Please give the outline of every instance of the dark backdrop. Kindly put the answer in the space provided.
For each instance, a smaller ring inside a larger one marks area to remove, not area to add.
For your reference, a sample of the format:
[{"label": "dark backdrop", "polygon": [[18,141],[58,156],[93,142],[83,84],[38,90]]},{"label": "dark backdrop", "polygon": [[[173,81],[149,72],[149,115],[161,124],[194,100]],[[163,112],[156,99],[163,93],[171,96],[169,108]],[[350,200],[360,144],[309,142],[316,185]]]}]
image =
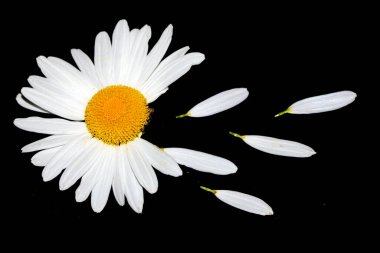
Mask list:
[{"label": "dark backdrop", "polygon": [[[370,82],[365,81],[366,74],[372,70],[363,67],[365,51],[372,34],[367,28],[372,21],[366,10],[352,6],[305,6],[293,5],[247,6],[215,5],[211,8],[194,4],[185,7],[169,5],[153,6],[134,6],[127,3],[98,8],[80,8],[76,5],[48,7],[45,11],[36,6],[22,15],[14,15],[5,22],[7,46],[4,52],[12,54],[6,62],[9,67],[5,75],[11,79],[6,82],[8,103],[5,110],[11,118],[5,123],[11,127],[7,133],[12,141],[6,154],[13,161],[4,169],[12,174],[2,180],[7,182],[7,194],[11,199],[8,206],[12,214],[8,218],[19,233],[48,225],[63,230],[78,226],[94,228],[105,232],[120,228],[125,236],[130,232],[146,238],[154,237],[173,238],[186,242],[202,238],[210,243],[220,240],[225,243],[234,238],[233,243],[255,243],[254,234],[260,233],[267,238],[289,238],[283,245],[297,245],[300,241],[324,247],[337,240],[337,236],[343,232],[351,234],[359,216],[353,199],[360,200],[356,190],[361,177],[359,172],[365,165],[359,155],[360,151],[363,94]],[[92,57],[94,40],[97,33],[104,30],[111,33],[118,20],[127,18],[130,28],[140,28],[146,24],[151,25],[153,34],[149,45],[154,44],[168,24],[174,24],[174,36],[168,53],[188,44],[192,51],[205,53],[206,60],[172,85],[168,92],[150,106],[155,110],[145,133],[146,139],[162,147],[185,147],[203,151],[224,157],[234,162],[240,168],[235,175],[223,176],[202,173],[183,167],[184,175],[177,179],[158,173],[159,189],[155,195],[146,194],[143,214],[137,215],[127,206],[119,207],[112,195],[103,212],[95,215],[90,206],[90,201],[76,204],[74,196],[77,185],[63,192],[58,189],[58,179],[44,184],[41,175],[42,169],[30,163],[31,154],[21,154],[20,147],[42,137],[37,134],[22,131],[12,126],[13,118],[37,115],[18,106],[14,99],[21,88],[27,85],[28,75],[41,74],[34,59],[39,55],[56,56],[73,63],[70,54],[70,48],[80,48]],[[258,134],[298,141],[314,148],[318,154],[308,159],[279,157],[260,152],[229,135],[228,130],[243,134]],[[357,100],[349,106],[337,111],[311,115],[287,115],[277,118],[272,117],[297,100],[340,90],[351,90],[358,93]],[[217,93],[235,87],[247,87],[250,93],[248,99],[235,108],[210,117],[175,119],[176,115],[183,113],[197,103]],[[263,217],[243,212],[222,203],[210,194],[199,189],[200,184],[211,188],[237,190],[262,198],[274,208],[274,216]]]}]

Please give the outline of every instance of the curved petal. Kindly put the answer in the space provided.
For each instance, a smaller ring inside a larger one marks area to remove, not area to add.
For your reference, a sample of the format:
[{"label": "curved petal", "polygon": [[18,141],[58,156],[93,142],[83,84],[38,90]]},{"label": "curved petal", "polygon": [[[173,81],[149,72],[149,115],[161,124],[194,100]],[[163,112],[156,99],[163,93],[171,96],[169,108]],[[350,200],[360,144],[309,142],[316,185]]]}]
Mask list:
[{"label": "curved petal", "polygon": [[75,136],[65,145],[64,145],[48,163],[45,167],[42,173],[43,180],[46,182],[51,180],[61,173],[61,171],[67,167],[80,153],[84,151],[85,143],[89,140],[90,136],[86,133],[79,136]]},{"label": "curved petal", "polygon": [[112,70],[113,68],[113,60],[111,44],[110,38],[106,32],[100,32],[97,36],[95,40],[95,50],[94,57],[95,67],[97,75],[103,86],[103,87],[114,83]]},{"label": "curved petal", "polygon": [[140,183],[148,192],[152,194],[156,192],[158,188],[158,181],[155,173],[153,169],[143,155],[141,155],[138,142],[134,141],[128,143],[127,148],[127,153],[130,164],[134,174]]},{"label": "curved petal", "polygon": [[62,147],[56,147],[54,148],[48,149],[37,152],[31,159],[31,161],[33,165],[42,167],[46,166],[51,159],[61,148]]},{"label": "curved petal", "polygon": [[70,141],[74,136],[72,135],[52,135],[29,144],[23,147],[22,150],[23,153],[28,152],[32,152],[40,150],[48,149],[61,146],[64,145]]},{"label": "curved petal", "polygon": [[49,114],[49,112],[41,108],[30,102],[25,100],[20,93],[16,96],[16,100],[19,105],[27,109],[38,112],[42,113],[46,113]]},{"label": "curved petal", "polygon": [[75,106],[75,101],[68,97],[62,96],[64,95],[52,97],[47,95],[32,88],[22,88],[21,92],[26,98],[43,109],[61,117],[72,120],[84,120],[85,107],[81,108]]},{"label": "curved petal", "polygon": [[115,83],[122,84],[126,82],[125,78],[127,70],[127,63],[129,56],[130,51],[129,50],[129,42],[130,44],[129,36],[130,38],[129,28],[128,24],[126,20],[120,20],[117,24],[114,30],[112,38],[113,59],[114,73]]},{"label": "curved petal", "polygon": [[91,205],[94,211],[98,213],[102,211],[107,203],[112,184],[112,182],[116,165],[115,161],[116,155],[117,150],[113,147],[108,147],[108,151],[105,160],[107,161],[101,169],[100,167],[99,173],[97,177],[96,183],[92,191],[91,198]]},{"label": "curved petal", "polygon": [[45,134],[77,134],[86,133],[87,129],[84,122],[73,122],[58,118],[52,118],[46,119],[48,118],[32,117],[26,118],[18,118],[14,120],[14,125],[19,128],[27,131]]},{"label": "curved petal", "polygon": [[213,115],[220,112],[227,110],[241,103],[248,97],[249,93],[246,88],[235,88],[217,94],[211,97],[196,105],[190,109],[186,116],[195,117],[203,117]]},{"label": "curved petal", "polygon": [[164,151],[170,155],[177,163],[202,172],[206,172],[221,175],[225,175],[237,172],[237,168],[235,164],[228,160],[223,158],[202,152],[183,148],[165,148]]},{"label": "curved petal", "polygon": [[154,145],[147,141],[141,138],[139,138],[135,141],[139,143],[138,144],[141,151],[141,152],[150,163],[151,165],[162,173],[168,175],[170,175],[176,177],[183,175],[181,170],[177,163],[173,160],[173,158],[164,152]]},{"label": "curved petal", "polygon": [[136,88],[137,87],[141,84],[145,83],[145,82],[153,72],[156,68],[162,59],[166,52],[171,42],[173,31],[173,26],[169,25],[162,34],[159,40],[152,49],[149,53],[148,55],[141,74],[139,78],[137,84]]},{"label": "curved petal", "polygon": [[95,67],[92,61],[82,50],[78,49],[72,49],[71,52],[73,58],[78,67],[83,75],[87,77],[87,78],[93,85],[99,89],[103,88],[102,87],[96,72]]},{"label": "curved petal", "polygon": [[91,138],[87,143],[84,151],[70,164],[68,166],[63,173],[61,177],[59,182],[59,186],[60,190],[65,190],[69,188],[80,178],[90,169],[93,167],[96,162],[100,159],[98,158],[101,153],[101,149],[103,147],[95,138]]}]

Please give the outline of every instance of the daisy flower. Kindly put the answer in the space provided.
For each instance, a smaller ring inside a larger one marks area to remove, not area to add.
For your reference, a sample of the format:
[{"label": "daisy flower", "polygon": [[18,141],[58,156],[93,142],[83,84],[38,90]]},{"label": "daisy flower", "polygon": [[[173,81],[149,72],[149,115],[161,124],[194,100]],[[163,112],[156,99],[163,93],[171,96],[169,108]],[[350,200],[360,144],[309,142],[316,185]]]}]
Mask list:
[{"label": "daisy flower", "polygon": [[[32,157],[32,163],[37,166],[44,166],[42,174],[44,182],[56,177],[63,171],[59,183],[60,190],[65,190],[81,179],[75,198],[79,202],[86,200],[91,193],[91,206],[95,212],[100,212],[105,207],[111,188],[118,203],[124,205],[125,197],[133,210],[141,214],[143,206],[143,188],[152,193],[157,192],[158,182],[153,167],[163,173],[172,176],[181,176],[182,172],[174,156],[180,156],[179,160],[186,162],[186,154],[195,152],[173,149],[165,152],[141,137],[150,116],[149,105],[168,90],[169,85],[189,71],[192,66],[200,64],[206,58],[200,53],[187,53],[189,47],[182,48],[163,59],[171,41],[173,28],[170,24],[153,48],[148,52],[148,42],[151,36],[150,26],[130,30],[126,20],[120,20],[116,26],[112,35],[112,40],[106,32],[102,32],[97,35],[95,42],[94,62],[79,49],[73,49],[71,53],[79,69],[56,57],[37,57],[37,63],[45,77],[32,76],[27,80],[32,87],[24,87],[16,98],[17,102],[27,109],[42,113],[52,114],[61,118],[50,118],[32,117],[15,119],[14,123],[18,128],[28,131],[51,135],[21,148],[23,152],[40,151]],[[226,159],[202,153],[202,159],[198,159],[196,164],[190,162],[190,166],[203,171],[218,174],[228,174],[237,171],[236,166]]]}]

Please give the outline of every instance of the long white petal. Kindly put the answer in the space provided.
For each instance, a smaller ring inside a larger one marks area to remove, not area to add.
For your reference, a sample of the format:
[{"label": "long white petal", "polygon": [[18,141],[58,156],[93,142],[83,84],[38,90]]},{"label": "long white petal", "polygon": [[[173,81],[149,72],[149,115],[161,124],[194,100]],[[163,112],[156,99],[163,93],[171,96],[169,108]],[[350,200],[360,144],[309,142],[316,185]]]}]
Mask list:
[{"label": "long white petal", "polygon": [[141,138],[136,139],[137,143],[138,142],[141,152],[150,163],[153,167],[160,171],[161,173],[177,177],[182,175],[182,172],[180,168],[177,163],[173,160],[173,158],[164,152],[154,145],[147,141]]},{"label": "long white petal", "polygon": [[220,175],[225,175],[237,172],[237,166],[230,161],[224,158],[202,152],[183,148],[165,148],[164,152],[168,153],[176,162],[180,164],[202,172],[207,172]]},{"label": "long white petal", "polygon": [[101,151],[103,147],[96,138],[91,138],[88,142],[84,148],[85,150],[70,164],[68,166],[63,173],[61,177],[59,182],[59,186],[60,190],[65,190],[69,188],[81,177],[98,162]]},{"label": "long white petal", "polygon": [[[252,213],[265,216],[266,215],[273,215],[273,211],[271,207],[266,203],[262,200],[256,197],[243,193],[235,191],[225,190],[215,190],[214,193],[216,197],[225,203],[241,210]],[[204,188],[208,190],[210,189]]]},{"label": "long white petal", "polygon": [[241,103],[248,97],[249,93],[246,88],[235,88],[217,94],[211,97],[196,105],[185,114],[177,117],[187,116],[194,117],[203,117],[213,115],[220,112],[227,110]]},{"label": "long white petal", "polygon": [[43,180],[46,182],[51,180],[61,173],[61,171],[67,167],[84,149],[85,143],[90,140],[90,136],[86,133],[79,136],[74,137],[56,153],[56,154],[48,163],[45,167],[42,173]]},{"label": "long white petal", "polygon": [[14,120],[14,125],[21,129],[28,131],[45,134],[78,134],[87,132],[87,130],[84,122],[73,122],[58,118],[52,118],[46,119],[48,118],[32,117],[26,118],[18,118]]},{"label": "long white petal", "polygon": [[148,42],[151,36],[151,28],[147,25],[145,25],[138,33],[136,36],[133,46],[133,48],[130,54],[130,63],[129,68],[127,72],[127,84],[130,86],[135,87],[139,78],[145,63],[147,55],[148,49]]},{"label": "long white petal", "polygon": [[58,85],[62,88],[67,89],[72,89],[80,92],[84,95],[88,97],[92,95],[93,91],[88,87],[77,82],[80,82],[73,73],[63,66],[62,61],[52,61],[52,58],[48,58],[41,56],[37,58],[37,63],[41,70],[44,75],[50,80]]},{"label": "long white petal", "polygon": [[43,93],[35,89],[31,88],[27,88],[23,87],[21,91],[23,96],[25,96],[29,100],[43,109],[61,117],[72,120],[84,120],[85,107],[76,106],[75,101],[68,97],[60,96],[53,97]]},{"label": "long white petal", "polygon": [[145,158],[140,152],[137,141],[133,141],[128,143],[127,150],[128,159],[134,174],[140,183],[148,192],[152,194],[156,192],[158,188],[158,181],[155,173],[153,169],[149,163]]},{"label": "long white petal", "polygon": [[21,94],[19,94],[16,96],[16,100],[19,105],[27,109],[38,112],[45,113],[49,113],[49,112],[41,108],[29,101],[27,101],[23,98]]},{"label": "long white petal", "polygon": [[294,157],[309,157],[317,153],[312,149],[312,148],[303,144],[297,142],[280,139],[270,137],[255,135],[245,135],[243,136],[230,132],[234,136],[242,139],[246,143],[254,148],[264,152],[276,155]]},{"label": "long white petal", "polygon": [[122,177],[124,177],[124,172],[122,166],[122,157],[121,146],[116,146],[118,147],[115,147],[117,152],[116,153],[115,168],[115,172],[112,183],[112,190],[114,194],[114,196],[117,202],[120,206],[124,206],[125,202],[124,190],[123,189]]},{"label": "long white petal", "polygon": [[137,83],[137,87],[141,84],[145,83],[145,82],[153,72],[156,68],[162,59],[166,52],[171,42],[173,31],[173,26],[169,25],[162,34],[159,40],[152,49],[149,53],[148,55],[141,74]]},{"label": "long white petal", "polygon": [[49,149],[48,149],[37,152],[31,159],[32,164],[36,166],[40,166],[42,167],[46,166],[51,159],[61,148],[62,147],[57,147]]},{"label": "long white petal", "polygon": [[102,211],[107,203],[112,184],[112,182],[116,165],[116,155],[117,149],[110,147],[106,147],[109,149],[106,157],[107,163],[101,168],[97,177],[96,183],[92,191],[91,196],[91,205],[94,211],[98,213]]},{"label": "long white petal", "polygon": [[80,105],[81,108],[85,108],[89,99],[91,94],[85,94],[78,89],[74,89],[68,85],[64,86],[59,85],[54,81],[47,78],[32,75],[28,79],[29,84],[35,89],[40,92],[48,96],[53,97],[66,97],[76,102],[72,103],[75,105]]},{"label": "long white petal", "polygon": [[48,149],[61,146],[66,144],[69,140],[73,138],[73,136],[71,135],[52,135],[29,144],[23,147],[22,150],[23,153],[28,152],[32,152],[45,149]]},{"label": "long white petal", "polygon": [[113,58],[110,38],[106,32],[100,32],[97,36],[95,40],[95,50],[94,57],[95,67],[97,75],[101,82],[104,87],[108,85],[113,84]]},{"label": "long white petal", "polygon": [[95,67],[92,61],[82,50],[78,49],[72,49],[71,52],[73,58],[78,67],[84,76],[86,76],[91,83],[96,87],[99,88],[97,89],[102,88],[102,86],[96,72]]},{"label": "long white petal", "polygon": [[193,65],[197,65],[201,63],[205,58],[204,54],[198,53],[190,53],[181,57],[174,61],[165,68],[160,71],[155,71],[148,80],[145,85],[145,89],[143,93],[147,98],[149,104],[152,97],[156,97],[156,94],[167,88],[171,84],[188,72]]},{"label": "long white petal", "polygon": [[[126,145],[120,146],[119,165],[119,171],[118,178],[113,178],[118,181],[122,188],[123,193],[126,197],[129,205],[135,212],[140,213],[142,212],[144,202],[143,189],[137,180],[131,168],[130,164],[128,160]],[[119,202],[124,202],[124,197],[122,201]]]},{"label": "long white petal", "polygon": [[357,96],[355,92],[349,91],[341,91],[324,95],[316,96],[304,99],[297,102],[293,104],[286,110],[276,115],[276,117],[282,115],[286,113],[297,114],[307,114],[318,113],[336,110],[341,108],[353,102]]},{"label": "long white petal", "polygon": [[125,79],[127,68],[127,63],[129,55],[129,42],[130,44],[129,35],[129,28],[128,24],[126,20],[120,20],[117,24],[114,30],[112,37],[112,41],[114,73],[115,83],[119,84],[123,84],[126,80]]},{"label": "long white petal", "polygon": [[94,161],[88,169],[87,171],[82,178],[80,184],[76,190],[75,194],[75,198],[77,202],[82,202],[87,199],[97,181],[97,177],[98,177],[100,171],[107,162],[107,151],[108,153],[107,145],[101,142],[98,142],[100,146],[98,156],[94,156]]}]

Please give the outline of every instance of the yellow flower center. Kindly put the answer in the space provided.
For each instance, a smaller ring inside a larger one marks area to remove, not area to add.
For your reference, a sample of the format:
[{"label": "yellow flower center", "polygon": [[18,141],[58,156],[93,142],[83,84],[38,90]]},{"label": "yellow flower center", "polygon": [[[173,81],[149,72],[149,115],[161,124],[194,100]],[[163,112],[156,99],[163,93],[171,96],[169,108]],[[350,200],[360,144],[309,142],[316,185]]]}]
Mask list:
[{"label": "yellow flower center", "polygon": [[118,85],[111,85],[99,91],[92,97],[87,106],[85,112],[85,123],[90,133],[96,138],[108,144],[115,145],[124,144],[136,138],[143,130],[149,118],[149,109],[145,97],[137,90],[128,86]]}]

